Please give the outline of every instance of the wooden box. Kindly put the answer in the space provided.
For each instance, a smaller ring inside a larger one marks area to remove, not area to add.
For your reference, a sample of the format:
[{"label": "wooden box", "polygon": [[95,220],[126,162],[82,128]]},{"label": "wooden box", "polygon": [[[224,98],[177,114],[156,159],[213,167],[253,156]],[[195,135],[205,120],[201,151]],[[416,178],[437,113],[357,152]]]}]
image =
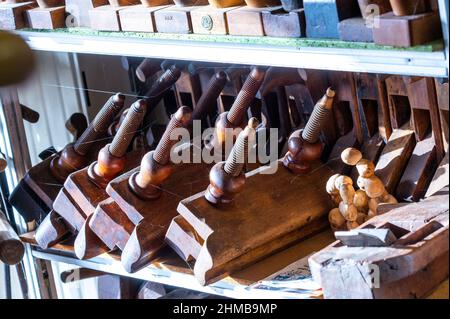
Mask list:
[{"label": "wooden box", "polygon": [[0,30],[11,30],[24,28],[28,26],[28,18],[26,14],[26,11],[36,7],[36,5],[32,0],[27,2],[15,3],[8,3],[0,2]]},{"label": "wooden box", "polygon": [[409,47],[427,43],[440,38],[442,34],[440,18],[438,12],[433,12],[409,16],[396,16],[391,12],[389,12],[380,16],[379,22],[380,24],[378,28],[374,28],[374,43],[382,45],[389,45],[401,47]]},{"label": "wooden box", "polygon": [[306,36],[306,27],[304,11],[303,9],[294,10],[287,12],[280,7],[279,9],[267,10],[262,13],[264,29],[266,35],[274,37],[288,37],[297,38]]},{"label": "wooden box", "polygon": [[157,11],[168,7],[168,5],[159,6],[151,7],[146,7],[139,5],[134,6],[119,11],[120,20],[122,31],[143,32],[156,32],[155,13]]},{"label": "wooden box", "polygon": [[227,13],[239,7],[239,6],[223,8],[217,8],[210,5],[193,10],[191,13],[193,32],[200,34],[215,34],[224,35],[228,34]]},{"label": "wooden box", "polygon": [[34,29],[50,29],[65,28],[65,9],[64,5],[59,7],[45,8],[35,8],[27,11],[30,27]]}]

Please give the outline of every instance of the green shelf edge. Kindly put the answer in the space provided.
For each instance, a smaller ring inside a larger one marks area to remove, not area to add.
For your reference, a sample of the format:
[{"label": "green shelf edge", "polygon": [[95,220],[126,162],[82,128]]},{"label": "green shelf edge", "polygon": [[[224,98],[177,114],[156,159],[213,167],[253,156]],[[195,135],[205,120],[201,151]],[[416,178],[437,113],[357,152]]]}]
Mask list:
[{"label": "green shelf edge", "polygon": [[442,40],[437,40],[427,44],[406,48],[378,45],[373,43],[353,42],[349,42],[331,39],[288,38],[264,37],[221,35],[183,34],[156,33],[134,32],[115,32],[99,31],[86,28],[63,28],[61,29],[48,30],[34,29],[21,29],[20,31],[43,33],[64,34],[68,34],[80,36],[94,36],[116,38],[127,38],[157,40],[165,40],[215,43],[224,44],[243,44],[260,45],[282,47],[298,49],[303,48],[328,48],[351,49],[394,51],[432,52],[444,50],[444,44]]}]

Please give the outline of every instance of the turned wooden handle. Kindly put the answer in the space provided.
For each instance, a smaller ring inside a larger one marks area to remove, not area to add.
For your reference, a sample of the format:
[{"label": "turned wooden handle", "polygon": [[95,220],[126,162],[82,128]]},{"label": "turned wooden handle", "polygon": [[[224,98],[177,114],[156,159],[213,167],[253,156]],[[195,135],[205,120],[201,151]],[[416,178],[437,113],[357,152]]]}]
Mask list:
[{"label": "turned wooden handle", "polygon": [[106,132],[109,126],[117,115],[122,109],[124,105],[125,100],[125,96],[119,93],[116,94],[108,99],[108,100],[95,117],[88,127],[83,133],[81,137],[77,140],[74,146],[74,150],[81,155],[86,155],[89,150],[95,141],[100,133]]},{"label": "turned wooden handle", "polygon": [[225,86],[227,82],[227,77],[224,71],[219,71],[212,77],[206,89],[201,96],[193,112],[192,117],[193,120],[200,119],[204,119],[212,110],[216,103],[217,99]]},{"label": "turned wooden handle", "polygon": [[147,103],[150,107],[154,106],[158,102],[161,95],[163,93],[172,86],[174,85],[181,75],[181,71],[176,65],[172,65],[166,70],[164,72],[152,86],[146,95]]},{"label": "turned wooden handle", "polygon": [[230,110],[227,115],[227,121],[237,127],[242,121],[246,111],[251,104],[263,82],[265,75],[265,71],[259,68],[255,67],[251,72],[244,83],[244,84]]},{"label": "turned wooden handle", "polygon": [[136,69],[136,75],[138,79],[142,82],[146,82],[148,78],[149,78],[158,72],[161,68],[160,69],[161,60],[157,59],[151,59],[145,58],[139,65]]},{"label": "turned wooden handle", "polygon": [[14,265],[18,263],[22,260],[24,253],[25,249],[23,244],[7,220],[3,212],[0,210],[0,261],[1,261],[9,265]]},{"label": "turned wooden handle", "polygon": [[40,117],[40,114],[34,110],[22,104],[20,104],[22,116],[23,119],[30,123],[37,123]]}]

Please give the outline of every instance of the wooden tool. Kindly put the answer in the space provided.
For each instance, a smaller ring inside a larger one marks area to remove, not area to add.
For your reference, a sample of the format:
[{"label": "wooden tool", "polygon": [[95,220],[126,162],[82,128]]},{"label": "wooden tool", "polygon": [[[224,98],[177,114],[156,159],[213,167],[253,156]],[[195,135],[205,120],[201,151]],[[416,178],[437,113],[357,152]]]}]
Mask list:
[{"label": "wooden tool", "polygon": [[29,26],[28,19],[26,15],[26,11],[38,7],[34,0],[30,1],[14,0],[9,0],[7,1],[0,2],[0,30],[8,30],[21,29]]},{"label": "wooden tool", "polygon": [[363,231],[389,229],[397,239],[392,243],[386,242],[387,247],[369,247],[364,239],[354,243],[350,247],[336,242],[310,257],[309,262],[311,271],[316,282],[320,283],[324,292],[324,297],[332,299],[339,298],[389,299],[418,298],[426,297],[435,287],[448,277],[449,239],[449,215],[448,202],[449,198],[447,189],[445,194],[433,196],[423,202],[400,206],[382,215],[377,216],[358,228]]},{"label": "wooden tool", "polygon": [[390,0],[393,11],[381,15],[379,21],[379,27],[374,29],[374,40],[376,44],[397,46],[404,47],[409,47],[426,43],[438,39],[442,36],[442,29],[438,11],[432,11],[425,5],[425,1],[421,0],[406,1],[400,0]]},{"label": "wooden tool", "polygon": [[388,76],[385,80],[390,112],[392,129],[394,129],[381,154],[375,169],[375,174],[380,177],[388,192],[395,194],[396,189],[399,182],[414,148],[416,143],[413,128],[411,125],[411,114],[410,101],[408,97],[408,90],[402,76]]},{"label": "wooden tool", "polygon": [[165,33],[192,33],[192,29],[191,12],[199,6],[205,6],[208,4],[208,0],[177,0],[174,1],[175,5],[170,6],[161,10],[159,10],[154,13],[155,17],[155,21],[158,32]]},{"label": "wooden tool", "polygon": [[245,117],[247,109],[249,108],[264,79],[265,71],[255,66],[247,78],[231,108],[228,112],[224,112],[220,114],[216,121],[214,134],[210,141],[205,144],[206,148],[212,151],[213,149],[215,154],[225,154],[225,146],[226,138],[235,141],[237,133],[229,129],[242,128],[245,126],[246,121]]},{"label": "wooden tool", "polygon": [[144,100],[139,100],[133,104],[118,132],[111,143],[103,147],[98,155],[97,161],[93,162],[89,166],[70,175],[64,184],[64,188],[60,192],[53,205],[53,209],[60,215],[76,230],[79,231],[84,223],[84,220],[93,213],[98,203],[107,198],[106,192],[104,190],[109,182],[123,172],[131,169],[136,166],[137,159],[145,150],[137,150],[134,152],[127,153],[127,150],[147,110],[147,106]]},{"label": "wooden tool", "polygon": [[72,24],[66,26],[77,27],[89,27],[91,26],[89,14],[89,10],[93,9],[100,6],[107,5],[109,0],[65,0],[65,8],[66,12],[69,16],[69,19],[67,19],[67,24]]},{"label": "wooden tool", "polygon": [[335,127],[337,138],[329,156],[327,164],[337,173],[349,175],[351,168],[346,165],[340,160],[340,156],[343,150],[349,147],[360,147],[364,140],[359,106],[358,103],[356,82],[352,73],[333,72],[329,74],[329,82],[336,92],[334,103],[333,111],[335,119]]},{"label": "wooden tool", "polygon": [[411,124],[415,134],[416,144],[397,188],[396,194],[397,198],[403,201],[417,201],[424,197],[428,187],[438,166],[444,155],[441,125],[438,108],[434,81],[430,78],[404,78],[407,89],[411,111]]},{"label": "wooden tool", "polygon": [[376,22],[380,14],[383,14],[391,11],[389,0],[360,0],[358,1],[362,17],[361,15],[340,21],[338,26],[340,39],[345,41],[358,42],[374,42],[374,30],[377,26]]},{"label": "wooden tool", "polygon": [[228,27],[227,14],[231,11],[244,5],[245,4],[244,0],[209,0],[209,5],[193,10],[191,13],[193,32],[201,34],[216,34],[225,35],[229,33]]},{"label": "wooden tool", "polygon": [[30,27],[36,29],[53,29],[62,28],[66,27],[65,20],[65,4],[64,0],[36,0],[39,7],[27,11],[27,15],[29,20]]},{"label": "wooden tool", "polygon": [[338,26],[340,21],[360,15],[357,0],[331,0],[333,1],[325,0],[303,0],[306,20],[306,33],[308,38],[339,38]]},{"label": "wooden tool", "polygon": [[[111,197],[98,205],[88,224],[84,227],[89,227],[92,232],[111,250],[116,247],[123,251],[129,239],[136,227],[137,222],[133,223],[121,207]],[[211,80],[199,101],[196,109],[192,115],[192,119],[202,119],[209,113],[210,109],[214,106],[221,89],[225,84],[226,78],[224,72],[218,72]],[[192,165],[183,165],[175,166],[174,171],[173,180],[175,181],[186,174],[192,176],[198,173],[197,163]],[[194,182],[192,187],[199,185],[195,191],[191,188],[182,187],[183,185],[179,186],[180,190],[172,190],[178,195],[188,192],[185,196],[189,196],[193,193],[205,187],[204,183],[200,183]],[[87,241],[83,246],[92,252],[97,251],[90,247],[94,241]],[[111,188],[114,192],[116,180],[111,182]],[[172,187],[170,181],[164,184],[164,188],[168,187]],[[125,198],[133,197],[136,195],[132,192]],[[120,180],[126,184],[127,180],[119,177]],[[135,234],[133,237],[135,241],[140,234]],[[204,173],[209,170],[206,168],[199,173]],[[160,200],[152,202],[160,204]],[[170,193],[164,196],[171,197]],[[171,204],[176,205],[176,200]],[[176,212],[176,206],[172,210]],[[197,180],[198,176],[192,177]],[[89,257],[94,257],[90,253]],[[192,125],[189,122],[188,126]],[[167,138],[167,133],[164,138]],[[201,167],[205,166],[202,163]]]},{"label": "wooden tool", "polygon": [[137,0],[108,0],[109,5],[103,5],[89,10],[89,16],[91,23],[90,27],[95,30],[108,31],[121,31],[121,25],[119,17],[119,12],[129,7],[129,6],[138,4],[141,1]]},{"label": "wooden tool", "polygon": [[441,189],[449,185],[449,174],[450,170],[449,165],[449,107],[449,99],[448,82],[442,83],[440,80],[436,79],[436,89],[438,105],[440,114],[441,126],[443,140],[443,144],[444,150],[446,154],[440,163],[435,173],[426,193],[425,197],[429,197],[436,193]]},{"label": "wooden tool", "polygon": [[[207,182],[208,164],[186,164],[172,165],[171,158],[172,147],[179,141],[169,138],[175,129],[186,127],[191,124],[191,111],[186,107],[182,107],[173,116],[167,128],[156,149],[146,154],[142,159],[141,166],[115,179],[108,185],[107,192],[125,214],[121,224],[125,231],[132,229],[132,233],[124,235],[123,239],[129,239],[126,241],[114,242],[110,235],[101,230],[101,223],[94,219],[89,224],[92,230],[100,235],[107,243],[123,247],[122,263],[127,271],[134,272],[147,265],[156,255],[163,246],[164,235],[171,220],[176,214],[176,206],[180,196],[188,196],[205,187]],[[181,180],[189,181],[189,187],[178,182]]]},{"label": "wooden tool", "polygon": [[[53,203],[61,188],[63,183],[69,174],[84,167],[95,159],[100,148],[107,143],[109,139],[106,130],[123,107],[124,100],[124,96],[120,94],[116,94],[107,101],[98,114],[79,138],[73,143],[69,144],[60,152],[52,154],[41,162],[30,169],[16,187],[9,198],[10,202],[18,211],[27,222],[34,220],[41,222],[53,206]],[[85,124],[82,120],[75,121],[71,116],[72,121],[67,122],[69,127],[72,126],[71,130],[79,132]]]},{"label": "wooden tool", "polygon": [[[318,162],[312,164],[309,174],[294,175],[279,161],[273,164],[277,169],[275,174],[271,167],[264,167],[246,174],[245,187],[233,188],[241,192],[232,194],[232,199],[225,193],[216,192],[223,186],[216,187],[216,177],[212,175],[213,182],[208,191],[199,193],[181,201],[178,207],[179,216],[174,218],[166,234],[166,242],[184,259],[192,264],[195,259],[194,274],[201,284],[208,284],[294,243],[326,226],[326,215],[330,206],[327,195],[323,187],[332,172],[328,167]],[[301,195],[303,205],[299,205],[298,200]],[[276,217],[277,223],[271,222]],[[237,179],[242,183],[242,178]],[[248,198],[252,198],[250,204]]]},{"label": "wooden tool", "polygon": [[121,27],[122,31],[141,32],[156,32],[155,12],[162,9],[166,8],[173,2],[170,0],[141,0],[142,5],[135,5],[120,11],[119,12]]},{"label": "wooden tool", "polygon": [[0,209],[0,261],[9,265],[14,265],[18,263],[22,260],[25,250],[24,246],[15,232],[7,220],[4,213]]}]

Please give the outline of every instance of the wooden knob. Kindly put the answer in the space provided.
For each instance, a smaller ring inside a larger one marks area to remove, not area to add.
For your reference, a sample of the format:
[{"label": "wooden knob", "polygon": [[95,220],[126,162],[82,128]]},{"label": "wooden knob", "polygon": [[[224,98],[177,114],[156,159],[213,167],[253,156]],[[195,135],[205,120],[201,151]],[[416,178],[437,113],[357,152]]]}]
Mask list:
[{"label": "wooden knob", "polygon": [[171,139],[171,135],[174,130],[178,128],[184,128],[188,126],[191,120],[192,112],[189,107],[180,107],[172,117],[166,129],[155,150],[148,153],[142,158],[140,171],[132,175],[129,180],[129,186],[136,195],[145,200],[152,200],[158,198],[161,194],[160,185],[172,174],[172,165],[170,161],[170,158],[172,147],[179,141]]},{"label": "wooden knob", "polygon": [[108,127],[123,107],[125,98],[126,97],[119,93],[110,98],[101,109],[94,119],[80,137],[74,144],[70,144],[66,146],[59,156],[55,157],[50,163],[50,169],[54,177],[60,182],[64,182],[69,174],[82,168],[88,164],[86,155],[101,135],[107,131]]},{"label": "wooden knob", "polygon": [[251,118],[246,127],[239,135],[237,140],[226,162],[221,162],[215,165],[210,172],[210,184],[205,193],[205,197],[207,201],[213,204],[227,204],[231,202],[238,193],[242,191],[245,184],[245,175],[243,172],[243,168],[247,159],[249,141],[253,140],[256,134],[256,128],[258,124],[258,120],[255,118]]},{"label": "wooden knob", "polygon": [[119,129],[112,142],[101,149],[98,155],[97,161],[91,164],[88,169],[88,175],[90,179],[100,187],[105,188],[108,183],[119,174],[122,172],[125,167],[126,161],[125,154],[143,119],[147,110],[147,105],[145,100],[139,100],[131,106],[123,123]]},{"label": "wooden knob", "polygon": [[362,158],[362,153],[358,150],[354,148],[346,148],[341,154],[341,158],[344,163],[351,166],[355,166]]}]

